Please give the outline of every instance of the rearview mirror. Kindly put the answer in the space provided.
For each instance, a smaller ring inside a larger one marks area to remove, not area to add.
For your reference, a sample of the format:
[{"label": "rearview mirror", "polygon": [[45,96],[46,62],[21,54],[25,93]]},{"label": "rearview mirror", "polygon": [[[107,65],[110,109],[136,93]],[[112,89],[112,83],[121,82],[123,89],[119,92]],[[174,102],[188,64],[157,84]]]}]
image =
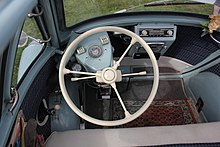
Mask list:
[{"label": "rearview mirror", "polygon": [[21,47],[23,47],[27,44],[28,40],[28,35],[23,31],[22,31],[19,41],[18,45],[19,49]]}]

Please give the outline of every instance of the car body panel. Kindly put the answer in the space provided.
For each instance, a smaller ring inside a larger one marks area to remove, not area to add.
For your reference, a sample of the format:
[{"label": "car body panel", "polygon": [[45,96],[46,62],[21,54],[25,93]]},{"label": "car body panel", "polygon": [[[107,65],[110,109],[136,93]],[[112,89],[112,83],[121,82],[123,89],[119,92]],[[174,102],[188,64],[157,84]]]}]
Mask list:
[{"label": "car body panel", "polygon": [[2,34],[6,34],[8,35],[1,35],[0,40],[1,47],[0,48],[0,52],[2,55],[3,50],[9,42],[10,38],[14,35],[17,30],[18,26],[22,24],[25,19],[25,18],[30,11],[31,13],[31,11],[37,3],[37,0],[28,0],[30,1],[23,0],[17,1],[15,0],[11,1],[3,0],[2,2],[1,0],[1,5],[0,7],[2,8],[0,12],[0,18],[5,21],[1,21],[0,25],[0,29],[2,33]]}]

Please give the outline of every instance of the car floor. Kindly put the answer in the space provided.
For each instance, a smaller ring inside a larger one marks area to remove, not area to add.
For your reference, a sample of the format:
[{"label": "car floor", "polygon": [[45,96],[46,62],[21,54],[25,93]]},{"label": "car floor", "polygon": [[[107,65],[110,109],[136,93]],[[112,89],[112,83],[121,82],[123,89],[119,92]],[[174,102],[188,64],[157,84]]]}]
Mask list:
[{"label": "car floor", "polygon": [[[153,102],[147,110],[139,117],[135,120],[129,123],[118,127],[133,127],[156,126],[180,125],[189,124],[200,123],[202,119],[199,118],[199,115],[192,99],[187,97],[185,93],[182,79],[167,79],[165,80],[160,80],[158,90]],[[91,84],[85,84],[84,89],[85,109],[85,113],[90,115],[96,118],[106,120],[115,120],[119,119],[124,118],[123,110],[116,96],[113,91],[109,99],[104,99],[100,98],[99,94],[99,90],[91,86]],[[136,81],[124,82],[117,84],[117,87],[125,105],[128,110],[131,114],[135,113],[145,102],[151,92],[152,84],[152,80],[147,80],[145,81]],[[85,125],[86,128],[102,128],[102,127],[86,122]]]}]

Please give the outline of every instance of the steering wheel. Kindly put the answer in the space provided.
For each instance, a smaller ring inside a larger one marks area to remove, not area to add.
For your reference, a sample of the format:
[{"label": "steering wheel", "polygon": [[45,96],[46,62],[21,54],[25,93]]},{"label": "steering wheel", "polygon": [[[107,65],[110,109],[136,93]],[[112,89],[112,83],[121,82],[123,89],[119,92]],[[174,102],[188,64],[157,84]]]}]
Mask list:
[{"label": "steering wheel", "polygon": [[[61,60],[59,70],[59,82],[62,94],[66,102],[71,109],[79,116],[83,119],[87,121],[98,125],[105,126],[112,126],[121,125],[129,122],[135,119],[145,112],[152,102],[156,94],[158,88],[159,80],[159,71],[157,62],[155,57],[151,49],[145,41],[140,37],[134,33],[126,29],[118,27],[108,26],[95,28],[84,33],[79,36],[74,40],[71,43],[67,48]],[[96,78],[96,82],[108,84],[113,88],[121,104],[125,114],[125,118],[118,120],[109,121],[96,119],[86,114],[79,109],[72,101],[66,89],[64,77],[67,74],[75,74],[88,75],[88,77],[76,78],[72,78],[72,81],[75,81],[85,79]],[[125,34],[131,37],[131,41],[130,44],[120,58],[116,61],[112,60],[112,67],[107,67],[95,73],[87,72],[74,71],[70,70],[65,67],[71,57],[75,51],[78,44],[83,40],[88,37],[97,33],[104,32],[108,32],[106,31],[113,32],[117,32]],[[138,111],[131,115],[127,110],[126,106],[125,106],[121,97],[116,87],[116,82],[120,82],[124,76],[146,75],[146,72],[132,73],[123,75],[118,68],[122,60],[125,56],[131,47],[135,42],[139,42],[141,44],[148,54],[152,63],[153,69],[154,79],[152,89],[150,94],[148,98],[142,107]]]}]

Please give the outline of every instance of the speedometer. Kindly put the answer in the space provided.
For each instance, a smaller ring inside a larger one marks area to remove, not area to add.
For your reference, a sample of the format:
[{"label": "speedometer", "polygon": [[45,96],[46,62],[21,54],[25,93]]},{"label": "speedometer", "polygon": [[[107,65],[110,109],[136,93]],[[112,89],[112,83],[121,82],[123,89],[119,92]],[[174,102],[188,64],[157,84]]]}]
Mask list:
[{"label": "speedometer", "polygon": [[96,45],[94,45],[90,47],[88,51],[90,57],[95,58],[97,58],[101,56],[103,51],[102,52],[102,48]]}]

